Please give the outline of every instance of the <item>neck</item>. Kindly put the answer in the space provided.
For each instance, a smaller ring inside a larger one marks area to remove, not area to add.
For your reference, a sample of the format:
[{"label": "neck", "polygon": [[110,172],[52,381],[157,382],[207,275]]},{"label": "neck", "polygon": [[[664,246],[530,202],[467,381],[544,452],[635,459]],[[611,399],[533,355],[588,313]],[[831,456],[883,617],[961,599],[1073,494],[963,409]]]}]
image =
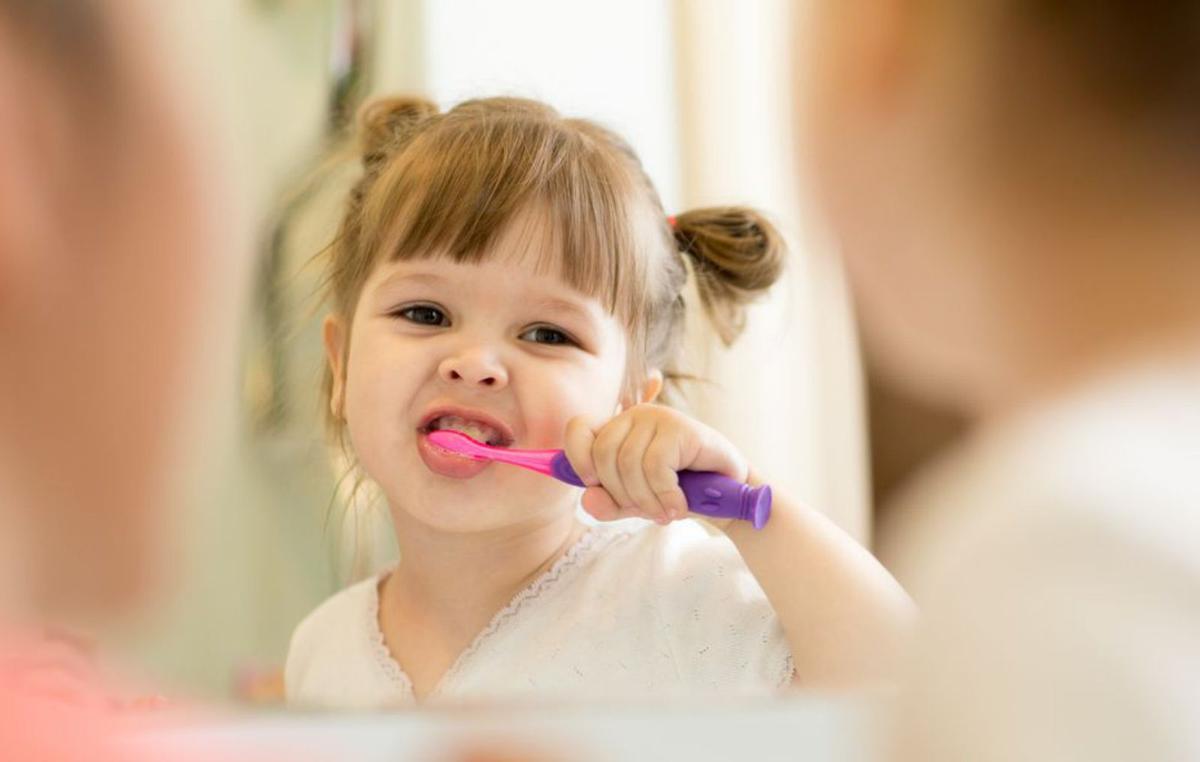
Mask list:
[{"label": "neck", "polygon": [[552,565],[578,540],[585,528],[571,513],[549,520],[480,533],[450,533],[439,531],[413,521],[399,511],[394,510],[401,560],[385,587],[384,594],[392,606],[438,624],[442,628],[469,638],[480,629],[521,590]]}]

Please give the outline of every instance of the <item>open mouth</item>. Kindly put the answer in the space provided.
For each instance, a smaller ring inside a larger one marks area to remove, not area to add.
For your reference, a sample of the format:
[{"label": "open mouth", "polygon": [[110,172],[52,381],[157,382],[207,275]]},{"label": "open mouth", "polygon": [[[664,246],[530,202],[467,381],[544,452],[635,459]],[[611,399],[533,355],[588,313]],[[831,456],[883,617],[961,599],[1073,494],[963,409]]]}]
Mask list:
[{"label": "open mouth", "polygon": [[492,423],[474,418],[468,418],[452,414],[444,414],[433,417],[420,427],[420,432],[426,434],[432,431],[441,430],[450,430],[460,432],[480,442],[497,447],[509,447],[513,442],[513,438],[507,431]]}]

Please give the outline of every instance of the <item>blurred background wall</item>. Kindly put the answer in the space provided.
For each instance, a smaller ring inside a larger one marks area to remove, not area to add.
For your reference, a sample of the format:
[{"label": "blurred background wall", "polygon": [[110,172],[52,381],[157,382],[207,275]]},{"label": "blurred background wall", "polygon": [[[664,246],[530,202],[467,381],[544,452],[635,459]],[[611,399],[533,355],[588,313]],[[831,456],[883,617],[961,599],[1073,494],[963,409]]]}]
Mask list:
[{"label": "blurred background wall", "polygon": [[335,498],[337,471],[320,428],[319,268],[309,262],[332,237],[341,198],[355,164],[320,160],[337,125],[332,107],[357,103],[355,93],[420,92],[447,107],[466,97],[512,93],[546,100],[564,113],[596,119],[625,135],[639,152],[669,211],[729,202],[754,204],[773,216],[793,244],[788,278],[750,317],[748,332],[733,349],[720,348],[700,320],[689,325],[689,369],[716,382],[691,388],[690,411],[725,432],[779,488],[826,512],[866,542],[871,519],[862,372],[838,262],[803,212],[803,198],[794,185],[788,48],[794,4],[785,0],[506,0],[210,0],[176,4],[174,34],[210,86],[195,99],[198,119],[214,108],[234,126],[246,194],[260,227],[258,277],[245,313],[238,374],[211,395],[211,432],[192,475],[187,511],[187,550],[170,604],[119,640],[128,661],[169,688],[219,699],[236,697],[243,670],[269,675],[282,664],[290,631],[309,610],[334,590],[394,557],[395,548],[382,512],[345,512]]}]

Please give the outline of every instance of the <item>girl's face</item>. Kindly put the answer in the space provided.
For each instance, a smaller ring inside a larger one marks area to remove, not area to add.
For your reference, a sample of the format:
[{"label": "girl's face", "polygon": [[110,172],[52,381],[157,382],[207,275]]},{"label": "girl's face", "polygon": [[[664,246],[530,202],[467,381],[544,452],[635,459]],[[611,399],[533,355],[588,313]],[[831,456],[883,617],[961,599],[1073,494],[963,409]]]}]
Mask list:
[{"label": "girl's face", "polygon": [[387,262],[377,267],[362,289],[349,332],[341,319],[331,316],[326,323],[326,344],[335,379],[331,404],[345,419],[352,446],[367,474],[383,489],[397,522],[414,521],[442,531],[466,532],[543,522],[575,508],[574,489],[547,477],[507,465],[474,462],[442,452],[426,441],[429,428],[460,428],[477,438],[521,449],[561,448],[567,421],[578,415],[608,418],[618,410],[628,354],[625,328],[596,300],[571,289],[555,276],[535,273],[536,254],[526,242],[541,239],[516,225],[499,237],[489,259],[478,264],[458,264],[440,258]]}]

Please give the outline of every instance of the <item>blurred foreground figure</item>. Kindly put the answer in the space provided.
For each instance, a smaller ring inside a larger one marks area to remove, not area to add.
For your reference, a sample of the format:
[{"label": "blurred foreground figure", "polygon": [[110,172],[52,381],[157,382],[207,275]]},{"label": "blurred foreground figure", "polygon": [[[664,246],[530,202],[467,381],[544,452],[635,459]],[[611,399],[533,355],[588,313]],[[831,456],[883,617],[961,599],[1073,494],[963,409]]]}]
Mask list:
[{"label": "blurred foreground figure", "polygon": [[979,423],[968,444],[920,479],[900,506],[886,555],[925,613],[896,727],[894,752],[904,760],[1200,760],[1200,4],[1190,0],[929,0],[817,0],[797,42],[805,153],[823,207],[842,246],[872,352],[898,383],[969,412]]},{"label": "blurred foreground figure", "polygon": [[[91,672],[85,649],[63,637],[47,638],[47,627],[66,632],[108,625],[136,609],[169,571],[159,565],[171,553],[166,537],[181,461],[194,422],[202,348],[233,321],[215,316],[214,296],[227,291],[236,256],[224,191],[214,181],[220,163],[205,135],[208,114],[180,81],[160,47],[164,42],[142,3],[53,0],[0,0],[0,756],[7,760],[125,759],[113,743],[121,709]],[[216,336],[232,347],[232,335]]]}]

